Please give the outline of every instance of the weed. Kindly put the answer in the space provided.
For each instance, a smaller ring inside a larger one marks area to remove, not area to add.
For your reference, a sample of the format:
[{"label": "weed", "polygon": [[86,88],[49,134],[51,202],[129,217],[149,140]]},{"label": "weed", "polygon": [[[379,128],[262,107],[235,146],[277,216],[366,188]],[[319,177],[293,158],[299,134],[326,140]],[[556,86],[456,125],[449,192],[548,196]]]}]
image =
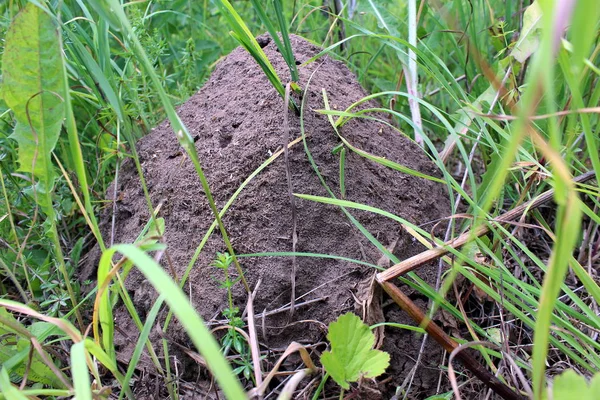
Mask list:
[{"label": "weed", "polygon": [[234,371],[237,375],[243,375],[248,381],[252,375],[253,368],[246,339],[237,331],[243,329],[245,324],[240,314],[240,309],[234,305],[232,289],[240,280],[240,278],[232,279],[230,269],[232,267],[233,257],[227,253],[217,253],[216,257],[211,265],[221,271],[224,276],[224,280],[220,280],[216,279],[219,284],[220,288],[225,289],[227,293],[228,305],[222,312],[223,316],[227,321],[228,328],[227,332],[221,340],[223,354],[228,355],[233,348],[240,358],[235,358],[234,362],[239,365]]},{"label": "weed", "polygon": [[328,374],[344,389],[349,389],[349,383],[356,382],[361,378],[374,378],[384,373],[389,364],[390,357],[388,353],[372,349],[375,343],[375,336],[368,327],[355,315],[350,312],[341,316],[329,325],[327,337],[331,345],[331,351],[324,352],[321,357],[321,361]]}]

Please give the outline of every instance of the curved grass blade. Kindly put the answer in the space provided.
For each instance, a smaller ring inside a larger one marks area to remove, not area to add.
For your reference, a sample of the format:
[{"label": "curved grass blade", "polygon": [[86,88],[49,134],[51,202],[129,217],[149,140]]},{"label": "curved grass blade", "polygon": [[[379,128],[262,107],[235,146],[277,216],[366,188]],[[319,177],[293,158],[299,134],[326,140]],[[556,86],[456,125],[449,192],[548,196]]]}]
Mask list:
[{"label": "curved grass blade", "polygon": [[126,257],[140,270],[159,293],[165,296],[165,300],[179,320],[189,335],[192,341],[200,353],[206,360],[211,371],[228,399],[245,399],[246,395],[240,383],[236,378],[230,366],[220,351],[220,347],[186,297],[183,292],[158,263],[145,253],[133,245],[117,245],[105,251],[101,257],[100,264],[106,267],[111,263],[112,257],[117,251]]},{"label": "curved grass blade", "polygon": [[[222,221],[207,180],[199,160],[194,141],[191,136],[186,126],[185,126],[176,112],[141,43],[135,34],[133,29],[125,13],[121,4],[116,0],[107,0],[118,18],[124,31],[128,36],[131,41],[133,51],[149,76],[162,103],[176,137],[182,147],[186,152],[193,164],[210,207],[217,221],[224,242],[228,251],[233,258],[236,269],[247,293],[251,293],[244,275],[244,273],[236,257],[227,232]],[[258,45],[255,39],[250,35],[257,47]],[[225,2],[229,4],[226,0],[220,0]]]},{"label": "curved grass blade", "polygon": [[71,368],[75,393],[76,398],[79,400],[92,400],[91,386],[86,363],[86,351],[84,342],[80,342],[74,344],[71,348],[71,353],[70,357],[71,361]]}]

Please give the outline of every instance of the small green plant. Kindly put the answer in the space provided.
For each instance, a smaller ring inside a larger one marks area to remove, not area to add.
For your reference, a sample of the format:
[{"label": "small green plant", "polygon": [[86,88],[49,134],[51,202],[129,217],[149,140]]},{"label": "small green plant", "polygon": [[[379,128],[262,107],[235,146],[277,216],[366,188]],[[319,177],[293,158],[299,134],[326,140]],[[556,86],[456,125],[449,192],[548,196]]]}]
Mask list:
[{"label": "small green plant", "polygon": [[390,357],[388,353],[373,349],[375,337],[367,325],[363,323],[359,317],[352,313],[346,313],[338,318],[335,322],[330,323],[327,337],[331,344],[331,351],[325,351],[321,357],[321,361],[327,373],[344,389],[349,389],[349,383],[358,381],[361,377],[374,378],[384,373],[389,364]]},{"label": "small green plant", "polygon": [[571,399],[586,400],[596,400],[600,395],[600,373],[596,373],[588,383],[584,377],[573,370],[569,369],[564,372],[555,378],[552,388],[552,400],[567,400]]},{"label": "small green plant", "polygon": [[[244,21],[227,0],[221,0],[216,2],[232,30],[231,34],[251,55],[261,68],[270,82],[282,98],[285,99],[285,87],[271,63]],[[290,69],[293,81],[298,80],[298,75],[291,47],[287,33],[287,29],[281,28],[284,41],[283,45],[274,32],[275,29],[266,16],[264,10],[257,2],[253,2],[260,17],[263,22],[267,21],[267,25],[274,40],[280,49]],[[280,3],[276,8],[280,27],[285,26],[282,14],[283,13]],[[298,112],[298,106],[291,98],[289,107]]]},{"label": "small green plant", "polygon": [[224,280],[216,280],[220,285],[220,287],[227,290],[228,298],[228,307],[223,311],[223,315],[229,320],[231,326],[235,326],[239,324],[243,324],[242,320],[239,317],[239,308],[234,306],[233,301],[232,289],[235,284],[239,282],[241,278],[232,279],[228,270],[233,262],[233,257],[227,253],[217,253],[217,256],[211,265],[223,272],[224,276]]}]

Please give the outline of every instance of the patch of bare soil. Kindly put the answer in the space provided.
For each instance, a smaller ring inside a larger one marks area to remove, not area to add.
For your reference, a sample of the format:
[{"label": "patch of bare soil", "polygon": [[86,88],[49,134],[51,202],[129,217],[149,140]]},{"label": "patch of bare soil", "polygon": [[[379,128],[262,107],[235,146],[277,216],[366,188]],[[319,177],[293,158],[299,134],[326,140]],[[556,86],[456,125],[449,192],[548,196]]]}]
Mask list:
[{"label": "patch of bare soil", "polygon": [[[178,109],[178,113],[194,138],[199,156],[219,208],[223,207],[241,183],[284,143],[283,102],[254,61],[239,47],[220,62],[203,89]],[[262,279],[255,301],[255,311],[267,315],[257,320],[261,351],[284,349],[292,340],[309,345],[325,341],[326,325],[342,313],[356,310],[355,297],[358,283],[373,274],[372,268],[349,262],[323,258],[297,257],[296,296],[297,308],[290,322],[288,310],[272,313],[290,302],[292,257],[254,257],[241,259],[247,280],[252,288]],[[181,150],[167,121],[138,142],[137,148],[153,204],[163,203],[159,214],[166,220],[164,239],[169,251],[161,261],[166,269],[169,261],[178,278],[182,276],[197,247],[214,219],[192,164]],[[223,218],[237,254],[292,251],[292,211],[288,194],[284,157],[281,156],[251,181]],[[449,215],[449,202],[443,185],[397,172],[349,152],[346,159],[345,176],[347,200],[376,207],[400,216],[416,224],[423,224]],[[315,111],[324,108],[322,88],[326,90],[332,108],[342,110],[366,95],[353,74],[339,61],[324,57],[300,68],[300,86],[305,89],[311,76],[304,122],[308,147],[323,179],[339,199],[339,156],[331,151],[341,143],[326,117]],[[382,253],[368,241],[338,207],[297,199],[297,252],[337,255],[374,264],[381,260]],[[439,172],[417,146],[381,122],[365,119],[356,119],[343,126],[341,133],[356,147],[427,174],[439,176]],[[221,272],[210,266],[217,252],[226,250],[217,231],[208,240],[184,287],[197,310],[207,322],[217,325],[227,304],[226,291],[214,280],[222,278]],[[133,242],[149,219],[149,212],[133,162],[122,165],[119,177],[114,243]],[[388,397],[407,376],[419,354],[422,336],[398,329],[386,328],[383,349],[393,354],[383,388]],[[349,213],[386,247],[395,243],[394,252],[401,260],[424,250],[395,221],[370,213],[349,209]],[[323,196],[329,196],[311,165],[301,141],[291,148],[289,164],[294,192]],[[440,374],[441,352],[430,338],[413,382],[411,396],[418,399],[435,392]],[[133,271],[125,283],[139,312],[144,316],[157,296],[153,288],[140,273]],[[122,355],[131,354],[136,338],[134,325],[123,308],[116,310],[117,340]],[[180,378],[194,382],[199,375],[197,364],[173,346]],[[286,80],[290,74],[275,45],[266,36],[260,41],[278,73]],[[319,48],[300,38],[292,37],[297,63],[303,63],[319,52]],[[165,334],[170,342],[193,348],[178,323]],[[390,322],[413,323],[393,304],[384,308],[385,319]],[[300,137],[300,118],[289,112],[290,140]],[[435,265],[419,269],[420,277],[433,286],[437,273]],[[243,311],[247,297],[240,283],[234,289],[236,305]],[[422,306],[427,305],[422,297],[405,286],[405,291]],[[110,232],[110,216],[105,217],[106,232]]]}]

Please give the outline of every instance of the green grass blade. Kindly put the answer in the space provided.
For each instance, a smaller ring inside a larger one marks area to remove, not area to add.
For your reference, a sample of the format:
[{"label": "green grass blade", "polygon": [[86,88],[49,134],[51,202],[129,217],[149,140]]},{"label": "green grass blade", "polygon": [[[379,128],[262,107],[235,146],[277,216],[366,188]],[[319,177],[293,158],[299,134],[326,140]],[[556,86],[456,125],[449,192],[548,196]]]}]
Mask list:
[{"label": "green grass blade", "polygon": [[145,253],[133,245],[117,245],[105,251],[101,257],[100,264],[106,266],[110,264],[113,255],[118,252],[124,255],[137,267],[160,294],[165,296],[165,300],[177,317],[201,355],[205,358],[210,369],[228,399],[245,399],[246,395],[230,366],[220,351],[220,346],[205,325],[177,284],[173,281],[160,265]]},{"label": "green grass blade", "polygon": [[240,43],[252,56],[259,65],[271,83],[283,99],[285,96],[285,90],[283,85],[275,70],[262,49],[252,34],[244,21],[229,2],[228,0],[219,0],[215,2],[227,20],[229,25],[233,30],[232,34]]},{"label": "green grass blade", "polygon": [[[133,353],[130,360],[124,380],[128,384],[131,380],[136,369],[143,350],[144,346],[148,340],[151,330],[154,325],[157,316],[164,301],[164,296],[160,296],[156,301],[147,316],[146,321],[140,334]],[[123,399],[124,391],[119,396],[119,400]]]},{"label": "green grass blade", "polygon": [[339,170],[339,177],[340,195],[342,199],[346,198],[345,175],[345,167],[346,151],[346,147],[342,147],[340,151]]},{"label": "green grass blade", "polygon": [[74,344],[71,348],[71,353],[70,357],[71,361],[71,370],[75,393],[77,400],[92,400],[91,384],[86,363],[86,351],[84,342],[80,342]]},{"label": "green grass blade", "polygon": [[4,395],[6,399],[15,400],[28,400],[28,398],[20,392],[17,388],[13,387],[10,381],[9,374],[4,366],[0,371],[0,392]]},{"label": "green grass blade", "polygon": [[290,70],[292,81],[296,82],[299,80],[299,76],[295,58],[293,54],[293,50],[290,42],[287,23],[285,19],[282,5],[281,0],[274,0],[275,11],[276,13],[284,46],[280,50]]}]

